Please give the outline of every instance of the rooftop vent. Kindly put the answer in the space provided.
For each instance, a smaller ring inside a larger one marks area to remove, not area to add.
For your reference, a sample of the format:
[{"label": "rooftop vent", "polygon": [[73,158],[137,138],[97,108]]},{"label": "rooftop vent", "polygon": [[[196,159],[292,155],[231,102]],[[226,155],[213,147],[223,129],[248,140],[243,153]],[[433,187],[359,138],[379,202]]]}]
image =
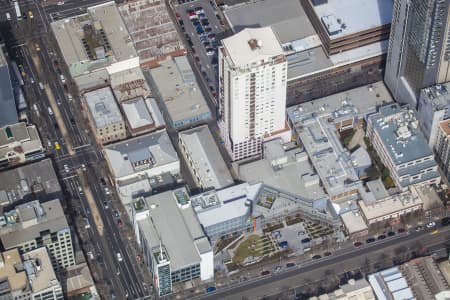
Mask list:
[{"label": "rooftop vent", "polygon": [[262,41],[260,40],[254,39],[250,39],[248,42],[249,45],[252,51],[253,50],[258,49],[262,47]]}]

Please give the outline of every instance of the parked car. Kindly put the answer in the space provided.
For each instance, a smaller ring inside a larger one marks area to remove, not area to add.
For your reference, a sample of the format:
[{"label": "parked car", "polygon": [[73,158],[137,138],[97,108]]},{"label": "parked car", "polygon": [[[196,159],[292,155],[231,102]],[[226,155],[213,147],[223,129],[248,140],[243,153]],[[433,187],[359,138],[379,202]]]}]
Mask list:
[{"label": "parked car", "polygon": [[318,254],[313,256],[312,255],[312,259],[320,259],[321,257],[322,256]]},{"label": "parked car", "polygon": [[261,272],[261,276],[265,276],[270,274],[270,271],[266,270]]},{"label": "parked car", "polygon": [[206,50],[206,54],[209,56],[211,56],[215,54],[215,52],[213,48],[207,48]]},{"label": "parked car", "polygon": [[208,293],[216,291],[216,287],[212,286],[211,287],[207,287],[206,289],[206,293]]},{"label": "parked car", "polygon": [[433,221],[432,221],[426,224],[427,229],[428,228],[434,228],[436,225],[437,224]]},{"label": "parked car", "polygon": [[355,248],[356,247],[358,247],[362,246],[362,242],[358,242],[360,241],[354,243]]},{"label": "parked car", "polygon": [[288,263],[286,265],[287,268],[291,268],[296,266],[296,264],[292,262]]},{"label": "parked car", "polygon": [[371,243],[375,241],[375,239],[373,238],[368,238],[366,241],[366,243]]},{"label": "parked car", "polygon": [[288,247],[288,242],[287,241],[283,241],[278,244],[281,249],[284,249]]}]

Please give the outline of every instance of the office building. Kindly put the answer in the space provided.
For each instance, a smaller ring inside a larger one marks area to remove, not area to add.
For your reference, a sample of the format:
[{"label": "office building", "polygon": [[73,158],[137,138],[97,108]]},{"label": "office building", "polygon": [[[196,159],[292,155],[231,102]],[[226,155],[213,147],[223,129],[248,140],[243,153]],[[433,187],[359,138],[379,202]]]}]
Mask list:
[{"label": "office building", "polygon": [[51,27],[66,64],[72,77],[80,90],[85,90],[105,86],[105,82],[109,82],[109,75],[126,70],[139,67],[139,57],[133,45],[133,40],[126,27],[115,3],[112,1],[89,7],[86,12],[87,13],[52,22]]},{"label": "office building", "polygon": [[444,174],[448,178],[450,178],[450,119],[446,119],[448,120],[441,121],[438,126],[436,142],[434,149],[436,160]]},{"label": "office building", "polygon": [[91,300],[101,300],[100,296],[97,291],[95,284],[90,272],[88,265],[86,263],[83,263],[68,267],[59,273],[66,298],[75,299],[84,297]]},{"label": "office building", "polygon": [[165,129],[165,124],[162,115],[158,107],[154,98],[149,98],[145,99],[142,97],[136,97],[136,98],[125,101],[121,103],[122,108],[128,125],[128,130],[132,136],[144,133],[149,132],[155,131],[159,129]]},{"label": "office building", "polygon": [[395,184],[399,189],[404,190],[410,185],[421,184],[421,185],[428,185],[440,183],[440,177],[433,154],[418,127],[418,121],[415,116],[414,111],[410,109],[408,105],[402,107],[398,104],[391,104],[386,106],[380,107],[378,112],[373,114],[368,117],[367,129],[366,134],[380,158],[382,163],[389,169],[392,178]]},{"label": "office building", "polygon": [[163,61],[158,62],[160,66],[150,69],[148,78],[152,89],[162,103],[163,111],[167,116],[172,127],[179,128],[184,128],[201,123],[206,123],[211,117],[211,113],[204,97],[199,87],[194,73],[185,55],[173,58],[169,57]]},{"label": "office building", "polygon": [[45,150],[41,142],[38,131],[35,125],[28,125],[22,122],[0,128],[0,168],[4,168],[20,164],[44,157],[45,155],[44,150]]},{"label": "office building", "polygon": [[171,142],[166,130],[159,131],[139,136],[120,142],[109,145],[104,148],[104,156],[107,162],[112,175],[117,184],[144,176],[148,178],[160,175],[167,172],[173,176],[177,176],[180,172],[180,164],[178,156]]},{"label": "office building", "polygon": [[56,270],[70,266],[75,264],[74,252],[73,249],[70,229],[63,211],[59,200],[57,199],[40,204],[38,200],[16,206],[13,210],[5,212],[0,217],[0,239],[5,250],[19,248],[22,254],[34,249],[45,246],[48,250],[53,266]]},{"label": "office building", "polygon": [[449,109],[450,107],[450,83],[440,84],[425,88],[420,91],[419,104],[418,102],[417,116],[420,127],[429,146],[433,149],[435,146],[440,121],[448,119],[450,115]]},{"label": "office building", "polygon": [[289,139],[290,131],[287,125],[285,112],[286,100],[287,64],[283,50],[277,37],[271,27],[262,28],[247,28],[232,36],[222,40],[223,47],[219,49],[219,124],[222,137],[233,161],[262,154],[261,143],[265,140],[280,136]]},{"label": "office building", "polygon": [[189,203],[189,197],[185,188],[181,188],[173,191],[169,191],[145,198],[137,199],[133,204],[133,215],[132,220],[136,236],[142,252],[145,265],[153,276],[154,283],[160,296],[171,294],[173,284],[195,279],[208,280],[214,278],[214,265],[212,248],[199,223],[192,208]]},{"label": "office building", "polygon": [[195,128],[183,131],[179,133],[179,143],[181,151],[185,158],[194,180],[197,186],[201,189],[206,189],[208,188],[221,189],[234,184],[234,182],[211,133],[207,125],[203,125]]},{"label": "office building", "polygon": [[26,202],[38,199],[40,202],[44,202],[58,198],[62,198],[63,194],[51,160],[49,159],[44,159],[12,169],[6,170],[0,173],[0,206],[7,206],[19,202]]},{"label": "office building", "polygon": [[450,24],[449,6],[450,2],[438,0],[395,0],[387,58],[385,77],[385,81],[393,96],[401,104],[410,104],[412,108],[416,108],[421,89],[438,83],[442,83],[450,81],[449,37],[448,33]]},{"label": "office building", "polygon": [[111,143],[126,138],[126,132],[125,123],[110,87],[105,87],[103,88],[94,90],[84,94],[85,102],[89,113],[88,114],[90,120],[90,124],[97,140],[101,144]]},{"label": "office building", "polygon": [[26,300],[30,299],[37,300],[60,300],[64,299],[62,288],[54,272],[46,247],[42,247],[30,251],[20,256],[18,249],[12,249],[1,253],[0,260],[0,270],[2,286],[8,286],[2,290],[1,299]]},{"label": "office building", "polygon": [[[382,80],[388,43],[388,30],[392,15],[392,1],[366,0],[340,0],[316,1],[280,0],[278,1],[247,1],[245,5],[238,4],[229,6],[224,12],[231,29],[236,33],[245,28],[250,28],[271,26],[279,39],[287,60],[287,107]],[[335,35],[330,35],[320,19],[330,15],[341,22],[340,26],[341,32]],[[334,54],[328,53],[327,49],[333,50],[339,48],[338,40],[346,48]]]},{"label": "office building", "polygon": [[19,122],[14,95],[13,87],[9,70],[8,63],[5,56],[4,45],[0,44],[0,127],[2,127],[15,124]]}]

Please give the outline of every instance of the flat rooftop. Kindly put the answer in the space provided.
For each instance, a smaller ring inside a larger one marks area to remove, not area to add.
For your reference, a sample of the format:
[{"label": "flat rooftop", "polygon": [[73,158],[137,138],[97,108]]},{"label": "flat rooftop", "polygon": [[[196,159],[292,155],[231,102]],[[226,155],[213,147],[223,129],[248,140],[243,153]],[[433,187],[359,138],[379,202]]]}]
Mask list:
[{"label": "flat rooftop", "polygon": [[224,12],[225,15],[234,33],[236,33],[246,28],[257,28],[271,26],[282,44],[305,38],[312,35],[317,35],[303,8],[298,0],[279,0],[277,1],[251,1],[229,7]]},{"label": "flat rooftop", "polygon": [[401,211],[407,210],[415,206],[419,205],[423,205],[422,199],[418,196],[416,191],[413,188],[412,190],[398,194],[382,199],[370,204],[366,204],[364,201],[358,201],[358,204],[361,210],[368,220],[379,218],[387,215]]},{"label": "flat rooftop", "polygon": [[16,206],[14,210],[9,211],[0,216],[0,238],[5,249],[9,249],[17,247],[26,242],[40,237],[42,232],[48,230],[55,232],[69,228],[68,224],[59,200],[57,199],[40,204],[38,200]]},{"label": "flat rooftop", "polygon": [[115,177],[118,178],[134,174],[140,171],[166,165],[178,161],[178,156],[171,142],[166,130],[159,131],[143,135],[120,142],[108,145],[104,149],[105,156],[112,168]]},{"label": "flat rooftop", "polygon": [[201,259],[199,251],[196,246],[195,242],[205,237],[202,229],[191,206],[183,207],[179,206],[176,198],[175,193],[181,193],[188,197],[186,189],[182,188],[174,191],[169,191],[145,198],[145,205],[149,212],[149,216],[138,221],[141,230],[144,234],[151,247],[159,247],[160,239],[168,254],[171,264],[171,269],[175,270],[195,263],[199,263]]},{"label": "flat rooftop", "polygon": [[439,84],[429,87],[422,89],[420,99],[430,103],[434,111],[438,111],[444,109],[450,105],[450,83],[446,83],[442,84]]},{"label": "flat rooftop", "polygon": [[124,121],[111,89],[110,86],[98,89],[85,93],[84,96],[96,128],[103,128],[115,124],[119,123]]},{"label": "flat rooftop", "polygon": [[2,277],[7,277],[11,291],[26,290],[28,285],[28,279],[25,270],[20,270],[16,267],[22,264],[22,259],[17,248],[5,251],[0,254],[0,272],[2,275]]},{"label": "flat rooftop", "polygon": [[384,0],[329,0],[319,5],[312,5],[315,13],[331,39],[339,38],[345,36],[385,25],[390,23],[392,18],[393,2]]},{"label": "flat rooftop", "polygon": [[[309,163],[307,153],[298,148],[287,151],[284,150],[282,145],[279,140],[273,140],[263,144],[263,150],[264,158],[253,162],[239,165],[239,179],[250,182],[263,182],[268,185],[306,198],[315,199],[326,197],[326,194],[323,188],[319,183],[319,177],[314,171],[313,166]],[[271,145],[281,151],[278,155],[272,159],[268,155],[268,149]],[[282,161],[282,163],[272,163],[277,160]]]},{"label": "flat rooftop", "polygon": [[6,205],[23,200],[28,201],[38,199],[42,201],[42,202],[62,197],[61,187],[50,159],[45,159],[16,168],[0,172],[0,203]]},{"label": "flat rooftop", "polygon": [[18,117],[12,84],[8,65],[2,47],[0,47],[0,127],[7,125],[14,124],[18,122]]},{"label": "flat rooftop", "polygon": [[42,247],[27,252],[23,254],[23,264],[24,268],[29,280],[33,293],[38,293],[59,284],[59,282],[53,269],[51,261],[46,247]]},{"label": "flat rooftop", "polygon": [[257,197],[264,184],[260,183],[254,184],[244,183],[218,191],[210,191],[191,197],[190,200],[191,204],[195,211],[199,220],[203,227],[207,227],[224,222],[231,219],[249,215],[251,212],[251,206],[247,205],[248,201],[256,201]]},{"label": "flat rooftop", "polygon": [[227,53],[227,57],[231,59],[235,67],[244,67],[253,63],[261,61],[267,61],[267,60],[277,56],[284,55],[284,52],[280,45],[279,41],[271,27],[263,27],[261,28],[246,28],[239,32],[229,37],[222,40],[223,46]]},{"label": "flat rooftop", "polygon": [[388,153],[394,163],[398,165],[425,157],[432,156],[432,152],[418,127],[418,123],[414,111],[405,106],[401,107],[398,103],[379,107],[379,112],[369,116],[369,120],[371,120],[373,128],[378,134]]},{"label": "flat rooftop", "polygon": [[168,12],[164,1],[157,1],[140,0],[131,2],[118,6],[119,11],[129,31],[141,63],[144,63],[170,53],[184,49],[184,45]]},{"label": "flat rooftop", "polygon": [[189,62],[185,56],[172,58],[168,57],[165,61],[161,61],[159,67],[151,69],[150,72],[151,78],[155,85],[169,114],[171,119],[174,123],[178,121],[187,120],[199,115],[210,114],[210,111],[204,97],[201,92]]},{"label": "flat rooftop", "polygon": [[85,262],[81,264],[75,265],[67,267],[63,276],[64,280],[63,284],[65,290],[69,294],[76,292],[83,289],[88,289],[95,286],[95,285],[88,266]]},{"label": "flat rooftop", "polygon": [[8,152],[12,151],[17,152],[14,147],[18,147],[16,143],[20,143],[21,149],[23,153],[27,154],[35,152],[40,152],[44,150],[38,131],[35,125],[28,125],[24,122],[20,122],[0,128],[0,157],[5,158]]},{"label": "flat rooftop", "polygon": [[132,99],[137,97],[141,97],[145,98],[150,97],[152,93],[150,88],[140,67],[137,67],[114,73],[109,75],[110,84],[115,96],[119,103],[126,100]]},{"label": "flat rooftop", "polygon": [[197,175],[201,180],[205,188],[212,187],[219,189],[232,185],[234,182],[221,154],[207,125],[206,125],[180,132],[179,137],[186,147],[185,150],[191,158],[197,173]]},{"label": "flat rooftop", "polygon": [[340,214],[341,219],[347,230],[350,235],[353,234],[368,230],[368,228],[363,218],[360,213],[353,211],[347,211],[347,212]]},{"label": "flat rooftop", "polygon": [[441,121],[439,124],[440,129],[444,132],[447,136],[450,135],[450,119],[446,119],[448,120]]},{"label": "flat rooftop", "polygon": [[151,126],[155,123],[143,98],[139,97],[134,99],[129,100],[122,103],[122,107],[129,124],[132,129],[137,129],[142,127]]}]

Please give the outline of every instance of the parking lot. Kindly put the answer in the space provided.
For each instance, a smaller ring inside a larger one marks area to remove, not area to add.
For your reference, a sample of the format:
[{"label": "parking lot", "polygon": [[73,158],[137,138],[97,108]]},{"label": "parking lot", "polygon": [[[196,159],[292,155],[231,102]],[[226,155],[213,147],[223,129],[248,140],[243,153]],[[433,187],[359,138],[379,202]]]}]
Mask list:
[{"label": "parking lot", "polygon": [[218,92],[218,70],[217,49],[220,44],[220,40],[225,37],[224,24],[220,15],[219,10],[214,1],[204,0],[200,0],[188,2],[181,0],[175,6],[175,12],[181,29],[184,33],[196,63],[201,72],[204,79],[207,83],[212,94],[217,102]]}]

